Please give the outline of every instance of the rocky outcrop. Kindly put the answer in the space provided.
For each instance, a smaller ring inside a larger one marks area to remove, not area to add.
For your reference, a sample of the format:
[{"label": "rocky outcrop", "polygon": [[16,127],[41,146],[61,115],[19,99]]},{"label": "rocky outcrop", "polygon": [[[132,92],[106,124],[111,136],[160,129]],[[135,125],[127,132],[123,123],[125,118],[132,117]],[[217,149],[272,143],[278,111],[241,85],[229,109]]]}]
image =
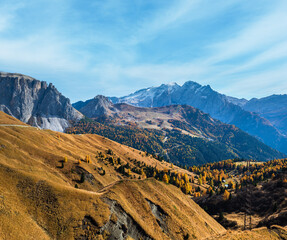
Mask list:
[{"label": "rocky outcrop", "polygon": [[105,200],[108,205],[109,205],[111,213],[109,221],[100,229],[101,234],[105,232],[109,235],[107,239],[114,239],[123,240],[128,238],[129,237],[133,239],[153,240],[152,239],[131,216],[127,213],[125,211],[116,201],[112,200],[106,198]]},{"label": "rocky outcrop", "polygon": [[65,97],[50,83],[49,85],[43,81],[39,81],[31,77],[20,74],[17,74],[0,72],[0,110],[28,124],[45,129],[49,129],[57,131],[64,131],[64,129],[70,125],[70,121],[76,121],[82,118],[84,116],[73,108],[69,99]]},{"label": "rocky outcrop", "polygon": [[167,213],[158,205],[152,202],[151,200],[147,199],[146,199],[151,209],[152,213],[155,217],[157,222],[161,229],[164,233],[168,233],[168,226],[166,222],[167,218],[169,217]]}]

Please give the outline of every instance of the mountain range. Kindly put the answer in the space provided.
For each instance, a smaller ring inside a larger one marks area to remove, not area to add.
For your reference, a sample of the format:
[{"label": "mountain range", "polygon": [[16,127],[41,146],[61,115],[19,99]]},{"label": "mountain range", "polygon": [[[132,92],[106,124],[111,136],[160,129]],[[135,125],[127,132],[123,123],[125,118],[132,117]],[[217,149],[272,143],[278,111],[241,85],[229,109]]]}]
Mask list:
[{"label": "mountain range", "polygon": [[219,120],[225,123],[232,124],[263,141],[266,144],[282,152],[287,153],[286,120],[286,95],[281,95],[273,96],[261,99],[252,99],[249,101],[245,99],[238,99],[221,94],[213,90],[209,85],[204,86],[192,81],[188,81],[181,86],[175,83],[171,84],[163,84],[158,87],[152,87],[140,90],[127,96],[121,97],[109,97],[113,103],[125,103],[142,107],[161,107],[176,104],[185,105],[189,105],[199,109],[204,112],[210,114],[211,117]]},{"label": "mountain range", "polygon": [[287,96],[286,94],[284,95],[274,95],[267,97],[266,97],[259,99],[254,98],[247,102],[242,106],[245,110],[258,113],[261,116],[270,121],[271,124],[276,127],[279,131],[285,135],[287,135]]},{"label": "mountain range", "polygon": [[75,124],[73,128],[68,128],[66,132],[77,133],[96,133],[132,147],[155,154],[158,154],[175,163],[189,166],[202,163],[217,161],[221,159],[236,158],[250,158],[258,160],[265,160],[283,157],[284,155],[266,145],[233,125],[225,124],[218,120],[211,118],[210,115],[188,105],[173,105],[149,108],[145,107],[137,107],[123,103],[114,104],[107,98],[103,96],[98,96],[85,102],[79,102],[72,105],[78,110],[87,117],[93,119],[93,121],[83,120]]},{"label": "mountain range", "polygon": [[[154,87],[140,90],[128,96],[120,98],[113,97],[108,99],[102,96],[83,102],[81,101],[71,105],[70,100],[64,96],[51,84],[20,74],[0,72],[0,110],[25,122],[36,127],[58,131],[73,130],[85,132],[92,131],[109,137],[118,140],[118,136],[111,132],[116,131],[123,136],[122,143],[159,154],[165,155],[176,162],[188,164],[201,163],[235,157],[242,157],[267,160],[285,156],[278,152],[279,151],[286,153],[287,138],[284,134],[286,110],[284,103],[286,96],[274,96],[263,99],[253,99],[249,101],[226,96],[215,91],[209,86],[202,86],[197,83],[190,81],[181,86],[177,84],[164,84],[159,87]],[[274,151],[244,132],[245,131],[268,145],[278,150]],[[81,121],[85,117],[92,118],[95,123]],[[84,129],[79,127],[84,122]],[[134,138],[141,136],[141,141]]]},{"label": "mountain range", "polygon": [[[286,222],[286,162],[285,155],[267,145],[234,125],[225,123],[188,104],[174,104],[169,97],[181,87],[175,84],[161,86],[166,97],[162,96],[162,106],[155,107],[158,91],[148,91],[153,100],[153,107],[144,107],[136,106],[136,97],[132,100],[134,105],[127,104],[119,99],[111,98],[115,103],[105,96],[99,96],[84,102],[78,102],[72,106],[68,98],[64,97],[54,86],[24,75],[1,72],[0,78],[0,236],[6,239],[179,239],[286,239],[286,228],[282,227]],[[212,100],[220,104],[224,98],[228,110],[245,112],[246,121],[253,121],[258,118],[277,131],[280,136],[284,137],[285,115],[284,96],[272,96],[265,99],[253,99],[249,101],[216,94],[209,86],[200,87],[195,93],[204,97],[203,92],[212,92],[208,103],[209,96],[205,93],[206,105],[212,106]],[[235,228],[244,228],[242,221],[245,205],[250,202],[246,192],[246,161],[242,158],[265,161],[271,159],[265,163],[252,161],[250,180],[254,186],[252,211],[259,214],[253,230],[240,231]],[[217,162],[199,166],[190,166],[208,162]],[[203,209],[214,215],[215,219],[206,213]],[[57,131],[46,131],[41,129],[53,129]],[[196,204],[193,199],[200,203],[201,207]],[[226,231],[225,227],[234,229]],[[169,160],[177,165],[164,161]]]}]

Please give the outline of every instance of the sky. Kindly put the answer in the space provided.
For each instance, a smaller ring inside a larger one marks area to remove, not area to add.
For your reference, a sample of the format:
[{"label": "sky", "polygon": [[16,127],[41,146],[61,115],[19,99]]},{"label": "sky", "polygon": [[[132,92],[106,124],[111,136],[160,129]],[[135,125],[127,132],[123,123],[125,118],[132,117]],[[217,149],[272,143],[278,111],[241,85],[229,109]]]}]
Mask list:
[{"label": "sky", "polygon": [[172,82],[176,82],[180,85],[189,80],[205,85],[209,84],[215,90],[228,95],[240,98],[262,97],[274,94],[287,94],[287,1],[283,0],[173,0],[34,0],[0,0],[0,71],[26,74],[40,80],[53,83],[62,94],[71,99],[72,102],[89,99],[99,94],[110,96],[124,96],[140,89]]}]

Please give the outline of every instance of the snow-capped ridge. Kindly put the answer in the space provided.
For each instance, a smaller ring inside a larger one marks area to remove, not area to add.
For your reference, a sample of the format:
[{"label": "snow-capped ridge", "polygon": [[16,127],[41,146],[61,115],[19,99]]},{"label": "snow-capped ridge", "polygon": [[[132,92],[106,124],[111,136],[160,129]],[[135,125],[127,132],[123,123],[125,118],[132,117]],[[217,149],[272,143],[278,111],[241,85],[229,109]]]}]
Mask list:
[{"label": "snow-capped ridge", "polygon": [[[214,118],[219,120],[225,123],[232,124],[238,127],[252,135],[257,137],[266,144],[282,152],[287,153],[287,139],[283,132],[279,130],[266,119],[258,114],[244,109],[247,100],[239,100],[223,95],[212,89],[210,85],[202,85],[193,81],[187,81],[181,86],[177,84],[163,84],[159,86],[140,90],[127,96],[114,99],[113,102],[122,102],[136,106],[143,107],[159,107],[177,104],[182,105],[186,104],[199,109],[204,112],[209,114]],[[283,123],[281,125],[285,128],[287,124]],[[249,101],[250,102],[254,102],[257,100]]]}]

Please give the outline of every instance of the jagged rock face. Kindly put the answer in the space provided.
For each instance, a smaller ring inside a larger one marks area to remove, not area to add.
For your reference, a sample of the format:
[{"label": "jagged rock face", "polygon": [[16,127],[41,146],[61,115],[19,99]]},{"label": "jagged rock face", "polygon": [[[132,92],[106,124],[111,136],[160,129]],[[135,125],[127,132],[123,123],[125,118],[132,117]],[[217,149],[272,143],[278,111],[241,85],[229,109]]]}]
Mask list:
[{"label": "jagged rock face", "polygon": [[57,131],[64,131],[65,128],[69,126],[69,121],[75,121],[80,119],[83,117],[81,113],[74,109],[70,103],[70,100],[62,95],[52,84],[47,85],[47,83],[39,81],[25,75],[0,72],[0,110],[13,116],[24,122],[41,128],[54,130]]},{"label": "jagged rock face", "polygon": [[241,100],[239,105],[233,104],[234,100],[213,90],[209,85],[203,86],[195,82],[190,81],[181,86],[176,84],[168,85],[164,84],[158,87],[154,87],[143,89],[124,97],[118,98],[112,97],[109,99],[115,103],[127,103],[135,106],[148,107],[158,107],[176,104],[184,105],[184,104],[192,106],[199,109],[204,112],[209,114],[214,118],[226,123],[235,125],[250,134],[261,140],[266,144],[280,151],[287,153],[287,138],[274,126],[266,119],[256,113],[252,113],[243,109],[240,104],[244,105],[245,100]]}]

